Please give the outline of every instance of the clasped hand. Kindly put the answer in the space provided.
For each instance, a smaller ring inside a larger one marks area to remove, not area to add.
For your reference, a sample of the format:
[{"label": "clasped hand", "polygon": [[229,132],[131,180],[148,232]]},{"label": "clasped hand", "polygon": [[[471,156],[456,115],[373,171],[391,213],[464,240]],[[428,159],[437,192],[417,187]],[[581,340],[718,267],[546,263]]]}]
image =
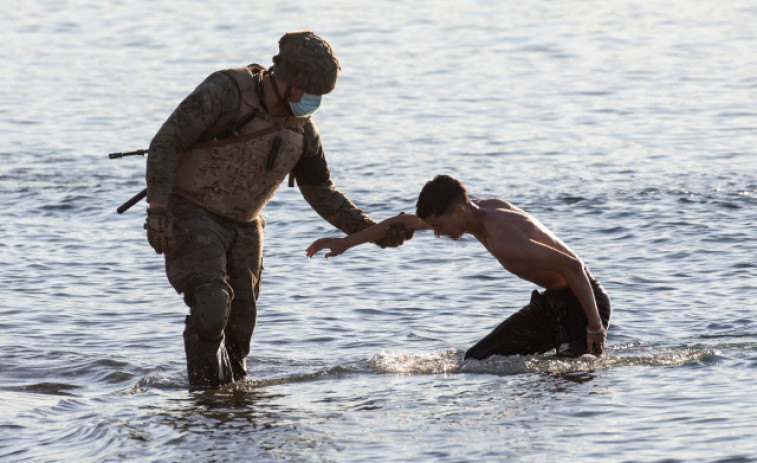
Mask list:
[{"label": "clasped hand", "polygon": [[152,246],[156,253],[160,254],[168,252],[168,237],[167,237],[171,222],[170,217],[166,209],[147,209],[147,216],[144,227],[147,233],[148,242]]}]

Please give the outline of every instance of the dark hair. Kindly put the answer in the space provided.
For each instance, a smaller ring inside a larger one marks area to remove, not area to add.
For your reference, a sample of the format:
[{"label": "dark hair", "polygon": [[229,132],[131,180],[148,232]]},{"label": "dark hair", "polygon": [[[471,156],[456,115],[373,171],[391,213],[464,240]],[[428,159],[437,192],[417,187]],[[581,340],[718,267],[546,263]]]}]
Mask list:
[{"label": "dark hair", "polygon": [[466,189],[461,182],[447,175],[438,175],[431,181],[427,182],[420,193],[416,206],[416,215],[422,219],[425,219],[432,216],[439,216],[448,212],[456,205],[461,203],[466,204],[470,202]]}]

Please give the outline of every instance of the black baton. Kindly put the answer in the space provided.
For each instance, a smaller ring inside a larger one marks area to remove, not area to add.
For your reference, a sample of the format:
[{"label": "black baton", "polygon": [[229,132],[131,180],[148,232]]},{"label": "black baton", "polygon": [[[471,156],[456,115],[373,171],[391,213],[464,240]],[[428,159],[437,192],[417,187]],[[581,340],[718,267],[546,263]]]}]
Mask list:
[{"label": "black baton", "polygon": [[119,207],[117,209],[117,213],[120,214],[124,213],[127,210],[146,197],[147,189],[145,188],[137,194],[131,198]]},{"label": "black baton", "polygon": [[137,150],[128,152],[123,152],[111,153],[108,155],[110,159],[115,159],[127,156],[140,155],[144,156],[144,155],[148,153],[148,149],[139,149],[141,150]]}]

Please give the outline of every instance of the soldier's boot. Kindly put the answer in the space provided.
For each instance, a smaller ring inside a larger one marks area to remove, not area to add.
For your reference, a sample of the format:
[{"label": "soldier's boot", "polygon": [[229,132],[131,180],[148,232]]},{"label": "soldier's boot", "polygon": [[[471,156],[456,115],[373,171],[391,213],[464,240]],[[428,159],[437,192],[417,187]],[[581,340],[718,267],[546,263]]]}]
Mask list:
[{"label": "soldier's boot", "polygon": [[188,379],[191,386],[206,388],[213,388],[233,381],[233,376],[223,337],[215,341],[208,341],[200,337],[192,323],[191,317],[187,316],[185,329],[183,334],[186,354]]},{"label": "soldier's boot", "polygon": [[230,357],[230,363],[233,375],[235,381],[243,379],[247,377],[246,362],[246,358],[235,358],[231,359]]},{"label": "soldier's boot", "polygon": [[246,364],[246,358],[250,350],[250,343],[256,320],[256,309],[254,304],[244,301],[234,300],[235,305],[232,309],[232,314],[225,331],[226,346],[235,380],[245,379],[247,375]]},{"label": "soldier's boot", "polygon": [[225,344],[224,331],[227,322],[231,297],[227,289],[219,285],[212,284],[199,287],[194,291],[190,314],[186,319],[186,326],[184,332],[184,339],[189,382],[192,386],[203,387],[216,387],[233,381],[234,377]]}]

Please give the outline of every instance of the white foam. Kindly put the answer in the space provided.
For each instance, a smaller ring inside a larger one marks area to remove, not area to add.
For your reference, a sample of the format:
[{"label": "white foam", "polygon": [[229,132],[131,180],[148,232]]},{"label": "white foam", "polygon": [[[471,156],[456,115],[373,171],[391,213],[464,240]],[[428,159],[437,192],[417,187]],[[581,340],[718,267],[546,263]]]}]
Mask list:
[{"label": "white foam", "polygon": [[493,356],[481,361],[471,359],[464,361],[462,351],[451,349],[439,352],[415,353],[382,352],[368,360],[369,367],[380,373],[399,374],[430,374],[483,373],[505,375],[532,373],[542,373],[554,375],[596,371],[633,366],[649,367],[666,366],[680,366],[700,360],[705,357],[716,354],[714,350],[690,347],[621,346],[609,349],[603,356],[597,357],[590,355],[574,358],[555,357],[554,353],[538,355]]},{"label": "white foam", "polygon": [[455,372],[459,367],[461,360],[461,355],[455,348],[440,352],[424,353],[399,353],[383,352],[371,358],[368,363],[374,369],[381,373],[408,374],[446,374]]},{"label": "white foam", "polygon": [[650,367],[663,366],[680,366],[697,361],[707,356],[715,354],[712,350],[687,347],[673,347],[663,348],[634,346],[634,348],[622,347],[611,348],[603,355],[599,357],[588,355],[576,358],[565,358],[557,357],[552,354],[525,356],[493,356],[482,361],[470,360],[464,363],[459,371],[468,372],[503,374],[534,373],[544,373],[552,375],[560,375],[581,372],[607,370],[623,367],[636,366]]}]

